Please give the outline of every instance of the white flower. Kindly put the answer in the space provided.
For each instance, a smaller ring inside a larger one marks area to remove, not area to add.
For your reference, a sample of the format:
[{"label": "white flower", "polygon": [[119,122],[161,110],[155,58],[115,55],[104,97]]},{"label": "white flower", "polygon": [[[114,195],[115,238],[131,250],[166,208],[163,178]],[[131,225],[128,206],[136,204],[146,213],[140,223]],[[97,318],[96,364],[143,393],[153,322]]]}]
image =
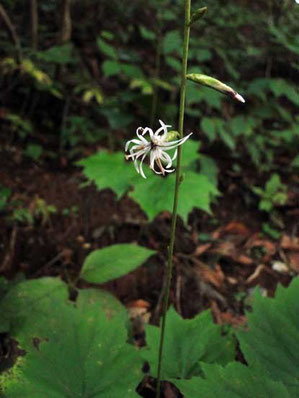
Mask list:
[{"label": "white flower", "polygon": [[[173,160],[177,157],[177,148],[172,158],[166,151],[176,148],[183,143],[192,135],[192,133],[180,139],[172,141],[167,141],[167,128],[172,126],[164,125],[163,121],[159,120],[161,126],[154,134],[151,128],[147,127],[143,129],[142,127],[137,128],[136,132],[137,138],[128,141],[125,146],[125,152],[129,151],[130,155],[126,155],[126,159],[133,159],[137,173],[140,173],[143,178],[146,178],[142,168],[144,160],[149,153],[150,155],[150,168],[157,174],[171,173],[175,170],[171,168]],[[149,141],[144,137],[148,132],[149,136]],[[138,159],[140,159],[140,163],[138,165]],[[128,148],[132,145],[130,149]],[[156,168],[157,165],[158,171]]]}]

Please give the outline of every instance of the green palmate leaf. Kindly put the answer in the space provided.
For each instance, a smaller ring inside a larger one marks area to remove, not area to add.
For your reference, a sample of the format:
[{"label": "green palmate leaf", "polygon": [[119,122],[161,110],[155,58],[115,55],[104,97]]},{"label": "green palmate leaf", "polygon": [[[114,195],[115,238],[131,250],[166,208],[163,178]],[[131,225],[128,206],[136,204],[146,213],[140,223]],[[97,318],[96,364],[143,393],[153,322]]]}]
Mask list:
[{"label": "green palmate leaf", "polygon": [[42,278],[42,279],[26,281],[17,284],[9,289],[8,293],[3,297],[0,303],[0,325],[9,325],[9,330],[12,337],[16,338],[23,348],[27,348],[29,343],[34,336],[46,336],[51,322],[51,311],[54,305],[61,305],[68,302],[68,292],[67,285],[58,279],[52,278]]},{"label": "green palmate leaf", "polygon": [[290,398],[286,388],[280,383],[269,379],[266,374],[255,372],[240,363],[229,363],[225,368],[215,364],[201,364],[205,378],[195,377],[190,380],[171,380],[178,387],[185,398],[197,398],[199,397],[210,398],[267,398],[265,397],[278,398]]},{"label": "green palmate leaf", "polygon": [[[150,219],[152,219],[162,211],[172,211],[173,201],[173,193],[175,182],[175,175],[173,174],[164,179],[157,176],[144,165],[145,174],[148,177],[146,181],[138,175],[132,162],[124,162],[124,154],[120,153],[110,153],[104,151],[82,160],[78,164],[84,167],[83,172],[86,177],[95,183],[98,189],[102,189],[111,188],[120,197],[125,193],[133,186],[134,190],[129,193],[130,197],[137,201]],[[214,183],[210,181],[207,177],[196,172],[196,163],[199,159],[198,148],[199,150],[199,144],[189,139],[184,145],[182,162],[183,172],[185,172],[185,177],[181,187],[181,198],[178,211],[182,218],[186,221],[189,212],[196,208],[209,212],[212,199],[219,194],[219,193]]]},{"label": "green palmate leaf", "polygon": [[[235,351],[234,343],[231,337],[222,337],[220,326],[213,323],[210,311],[205,311],[193,319],[189,320],[183,320],[172,307],[167,314],[167,320],[165,333],[166,337],[164,348],[162,372],[162,379],[183,378],[189,378],[200,373],[201,369],[200,362],[225,364],[234,359]],[[144,358],[149,362],[151,375],[155,376],[157,373],[157,363],[160,333],[160,328],[148,325],[146,329],[146,335],[147,347],[143,353]]]},{"label": "green palmate leaf", "polygon": [[[184,173],[184,179],[180,189],[180,200],[178,208],[178,213],[186,222],[189,213],[195,208],[210,212],[210,205],[213,197],[219,195],[217,188],[207,177],[196,172],[196,164],[199,159],[198,151],[200,143],[190,140],[184,144],[181,166]],[[140,204],[141,208],[145,211],[147,215],[151,220],[161,212],[167,210],[171,212],[173,205],[173,198],[175,182],[175,175],[171,174],[165,178],[160,178],[151,172],[151,174],[146,173],[147,177],[146,181],[139,179],[135,181],[135,189],[128,194]]]},{"label": "green palmate leaf", "polygon": [[237,100],[241,102],[245,102],[245,100],[233,89],[227,85],[216,79],[212,77],[206,75],[194,73],[186,75],[187,79],[196,83],[206,86],[222,93],[228,95]]},{"label": "green palmate leaf", "polygon": [[94,251],[88,255],[83,265],[81,273],[82,278],[90,282],[97,283],[104,283],[124,275],[134,270],[148,259],[152,255],[156,252],[147,248],[131,244],[118,244]]},{"label": "green palmate leaf", "polygon": [[203,377],[195,377],[190,380],[168,380],[173,382],[187,398],[196,398],[200,396],[207,398],[232,398],[255,397],[259,398],[270,397],[297,398],[299,389],[298,367],[299,361],[299,302],[298,298],[299,278],[295,278],[289,288],[285,289],[279,286],[277,290],[275,299],[265,298],[256,292],[253,303],[253,311],[247,314],[248,324],[248,331],[237,333],[241,348],[247,362],[248,367],[236,362],[229,364],[225,367],[213,364],[200,363]]},{"label": "green palmate leaf", "polygon": [[[161,212],[167,210],[172,212],[175,180],[175,175],[173,174],[164,179],[151,175],[146,182],[143,181],[135,183],[135,190],[128,195],[138,202],[149,218],[151,220]],[[186,222],[189,213],[195,208],[198,208],[207,212],[210,213],[210,205],[213,197],[220,194],[214,184],[205,176],[188,170],[185,174],[180,190],[180,201],[178,207],[178,213]]]},{"label": "green palmate leaf", "polygon": [[299,302],[298,298],[299,278],[295,278],[292,282],[289,288],[285,289],[279,286],[277,290],[275,299],[265,298],[256,293],[253,308],[253,312],[247,314],[249,327],[249,332],[238,333],[238,338],[241,344],[241,349],[244,354],[247,361],[250,366],[262,366],[273,380],[282,381],[292,396],[297,397],[299,390],[299,379],[298,375],[299,361]]},{"label": "green palmate leaf", "polygon": [[6,398],[20,397],[29,398],[90,398],[105,397],[109,398],[128,397],[138,397],[135,390],[142,376],[140,368],[142,364],[139,356],[134,347],[126,344],[127,335],[123,315],[107,313],[103,309],[103,295],[93,290],[86,290],[80,292],[76,305],[68,305],[56,306],[57,302],[53,302],[51,313],[55,314],[55,322],[48,323],[47,341],[41,341],[37,349],[33,343],[28,353],[18,362],[16,370],[0,379],[1,386]]},{"label": "green palmate leaf", "polygon": [[200,142],[191,140],[189,140],[183,144],[183,155],[181,161],[181,166],[183,171],[186,172],[189,170],[197,170],[197,168],[195,167],[198,162],[200,158],[199,151],[201,144]]},{"label": "green palmate leaf", "polygon": [[83,173],[88,179],[94,182],[99,190],[110,188],[120,197],[126,192],[135,180],[139,177],[136,172],[133,165],[125,161],[124,154],[120,152],[116,153],[110,153],[106,151],[103,151],[78,162],[78,165],[83,166]]}]

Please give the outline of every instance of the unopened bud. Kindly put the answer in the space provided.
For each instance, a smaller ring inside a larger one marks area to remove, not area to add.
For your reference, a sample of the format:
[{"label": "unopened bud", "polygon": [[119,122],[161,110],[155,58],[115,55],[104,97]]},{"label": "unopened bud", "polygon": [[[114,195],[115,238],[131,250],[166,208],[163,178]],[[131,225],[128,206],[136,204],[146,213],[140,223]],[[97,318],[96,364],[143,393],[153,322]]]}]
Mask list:
[{"label": "unopened bud", "polygon": [[207,7],[203,7],[198,9],[193,13],[192,13],[190,21],[188,24],[188,26],[190,26],[195,22],[199,20],[199,19],[203,17],[207,10]]},{"label": "unopened bud", "polygon": [[177,131],[172,130],[172,131],[167,132],[166,138],[165,141],[168,142],[175,140],[180,136],[179,132]]},{"label": "unopened bud", "polygon": [[188,74],[186,77],[187,79],[199,84],[212,88],[224,94],[228,95],[237,100],[243,103],[245,103],[245,99],[239,94],[229,86],[214,78],[206,75],[200,74]]}]

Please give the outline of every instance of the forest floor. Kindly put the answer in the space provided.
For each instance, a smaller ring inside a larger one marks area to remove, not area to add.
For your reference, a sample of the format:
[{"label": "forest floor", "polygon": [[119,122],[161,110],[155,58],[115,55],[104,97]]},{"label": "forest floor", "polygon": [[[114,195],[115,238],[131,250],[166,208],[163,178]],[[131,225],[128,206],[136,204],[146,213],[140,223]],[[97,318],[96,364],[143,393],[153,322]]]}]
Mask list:
[{"label": "forest floor", "polygon": [[[0,273],[9,278],[18,278],[25,274],[27,279],[48,276],[59,276],[73,286],[84,287],[90,285],[77,278],[84,260],[90,251],[112,244],[132,242],[157,250],[157,254],[136,270],[125,276],[101,286],[114,294],[128,309],[133,321],[133,332],[137,346],[145,345],[143,323],[148,322],[158,324],[161,311],[163,280],[170,231],[171,215],[165,212],[149,223],[139,206],[126,196],[118,201],[111,190],[97,191],[94,186],[86,185],[80,169],[73,164],[61,163],[65,166],[31,162],[24,157],[17,149],[13,154],[4,151],[0,161],[0,180],[2,185],[11,189],[12,195],[9,206],[4,210],[1,224]],[[187,227],[179,218],[175,245],[174,270],[170,300],[182,317],[189,318],[210,307],[216,323],[238,327],[246,325],[245,309],[249,309],[254,289],[257,285],[264,295],[274,296],[277,283],[287,286],[299,270],[298,207],[299,193],[289,187],[287,204],[277,210],[285,227],[279,240],[271,239],[261,232],[263,223],[268,217],[257,209],[257,201],[247,186],[254,176],[230,173],[223,163],[219,179],[220,191],[224,194],[212,206],[213,216],[208,215],[198,210],[191,212]],[[8,357],[6,336],[0,336],[0,357],[8,367],[19,353],[15,344],[11,341]],[[27,208],[33,216],[33,223],[12,222],[11,216],[13,203],[17,203],[16,207]],[[40,198],[48,205],[55,206],[55,213],[41,212]],[[172,387],[164,385],[165,396],[174,397]],[[147,388],[144,384],[140,395],[152,397],[152,393],[147,394]],[[146,384],[151,386],[153,382],[149,379]]]},{"label": "forest floor", "polygon": [[[147,222],[146,217],[137,204],[125,196],[118,202],[112,191],[106,190],[99,192],[92,186],[80,187],[84,181],[80,169],[75,166],[55,167],[26,160],[16,151],[13,156],[8,153],[0,159],[0,178],[2,185],[10,188],[13,193],[12,202],[19,202],[34,215],[40,199],[44,199],[47,205],[55,206],[55,213],[36,216],[33,223],[16,223],[4,217],[1,226],[1,271],[5,276],[12,277],[23,272],[29,279],[44,276],[59,276],[71,283],[76,280],[85,257],[92,250],[116,243],[135,242],[155,250],[159,253],[132,273],[104,285],[127,306],[143,307],[151,314],[153,322],[157,322],[160,311],[162,282],[170,230],[170,213],[161,213],[153,222]],[[245,322],[244,309],[249,302],[253,287],[259,285],[265,295],[273,296],[278,282],[287,286],[293,275],[299,271],[299,245],[297,217],[299,193],[290,191],[287,205],[279,209],[285,228],[278,240],[273,240],[260,232],[266,216],[252,205],[252,194],[247,187],[249,177],[223,171],[219,178],[222,195],[212,207],[213,217],[196,210],[192,211],[187,227],[179,219],[175,249],[175,274],[172,282],[171,301],[182,316],[190,318],[204,308],[211,307],[216,322],[237,325]],[[78,280],[79,286],[84,282]]]}]

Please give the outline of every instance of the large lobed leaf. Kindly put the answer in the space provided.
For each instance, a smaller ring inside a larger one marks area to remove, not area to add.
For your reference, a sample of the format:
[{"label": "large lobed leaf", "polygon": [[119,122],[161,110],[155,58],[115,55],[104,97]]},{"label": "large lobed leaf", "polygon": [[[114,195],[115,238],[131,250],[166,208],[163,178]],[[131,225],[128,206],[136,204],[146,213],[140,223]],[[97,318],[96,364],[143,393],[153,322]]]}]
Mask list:
[{"label": "large lobed leaf", "polygon": [[[173,207],[173,203],[175,180],[175,175],[173,174],[163,179],[155,176],[151,176],[146,183],[137,183],[133,192],[130,192],[130,196],[139,203],[141,207],[146,213],[151,221],[156,215],[165,210],[172,211]],[[211,212],[210,206],[212,197],[220,194],[214,184],[204,175],[191,171],[185,173],[183,182],[180,187],[180,198],[178,208],[179,215],[186,221],[189,213],[195,208],[198,208],[209,213]]]},{"label": "large lobed leaf", "polygon": [[255,372],[240,363],[235,362],[229,364],[224,368],[216,364],[201,364],[205,378],[195,377],[190,380],[174,380],[172,381],[180,390],[184,395],[185,398],[197,398],[201,397],[208,398],[288,398],[290,397],[285,387],[280,383],[268,379],[261,373]]},{"label": "large lobed leaf", "polygon": [[275,380],[280,380],[294,396],[299,396],[299,293],[299,278],[295,278],[292,282],[290,286],[286,289],[279,286],[277,290],[275,299],[262,297],[260,294],[256,293],[252,313],[247,313],[249,332],[239,332],[237,336],[240,342],[241,349],[249,365],[253,367],[262,366],[267,372],[268,376]]},{"label": "large lobed leaf", "polygon": [[78,162],[78,165],[83,166],[83,173],[89,180],[93,181],[99,190],[110,188],[116,193],[118,198],[128,191],[130,187],[134,182],[137,177],[135,169],[131,163],[129,166],[128,162],[125,162],[124,154],[120,152],[114,153],[110,153],[107,151],[102,151]]},{"label": "large lobed leaf", "polygon": [[299,278],[295,278],[287,289],[278,286],[275,299],[266,298],[256,293],[253,304],[253,311],[247,314],[248,320],[248,331],[238,332],[237,336],[240,342],[240,346],[247,362],[248,366],[235,362],[229,364],[225,367],[214,364],[201,363],[201,368],[203,372],[203,377],[194,377],[190,380],[171,380],[180,390],[186,398],[196,398],[200,396],[207,398],[262,398],[266,397],[277,398],[297,398],[299,394],[299,304],[298,296]]},{"label": "large lobed leaf", "polygon": [[[235,351],[234,342],[230,336],[225,337],[221,336],[221,330],[220,326],[213,323],[210,311],[203,312],[192,320],[185,320],[180,317],[172,307],[167,314],[164,349],[163,354],[162,379],[166,379],[181,378],[186,379],[196,375],[200,374],[200,362],[225,364],[234,359]],[[157,363],[160,334],[160,328],[149,325],[146,328],[146,335],[147,347],[143,353],[144,358],[149,362],[151,375],[156,377],[157,373]]]},{"label": "large lobed leaf", "polygon": [[[135,390],[142,376],[141,371],[141,360],[135,348],[126,343],[127,335],[125,325],[125,311],[113,297],[106,293],[88,289],[80,292],[76,304],[60,302],[60,305],[54,298],[52,304],[46,312],[36,304],[35,309],[27,314],[36,331],[29,334],[35,337],[35,343],[23,329],[19,328],[15,333],[17,340],[27,340],[25,357],[20,359],[14,369],[0,378],[0,387],[3,391],[6,398],[20,397],[37,398],[64,398],[105,397],[109,398],[128,397],[137,397]],[[16,310],[25,314],[26,301],[17,305]],[[38,327],[40,322],[44,323],[43,328]],[[46,290],[46,296],[48,290],[44,286],[40,287]],[[37,349],[36,341],[40,342]],[[48,319],[44,318],[47,312]]]},{"label": "large lobed leaf", "polygon": [[[120,197],[128,191],[130,187],[134,187],[134,190],[129,192],[129,196],[136,201],[151,220],[161,212],[167,210],[171,212],[173,207],[173,200],[175,181],[175,174],[168,175],[166,178],[161,178],[148,169],[148,165],[144,165],[144,169],[147,176],[146,180],[137,174],[132,162],[124,162],[124,153],[110,153],[103,151],[86,159],[81,160],[78,164],[83,166],[83,173],[87,178],[95,183],[98,189],[110,188]],[[196,164],[199,159],[198,149],[200,144],[189,139],[184,145],[183,150],[182,167],[184,174],[184,179],[180,187],[180,198],[178,210],[179,215],[186,221],[189,214],[195,207],[210,213],[210,205],[213,198],[219,194],[215,184],[215,181],[202,174],[196,173]]]},{"label": "large lobed leaf", "polygon": [[6,331],[9,331],[12,336],[18,340],[22,348],[27,348],[31,343],[31,338],[38,336],[42,336],[46,337],[49,330],[49,326],[55,321],[55,315],[52,311],[53,307],[58,306],[66,305],[68,301],[68,290],[67,285],[60,280],[55,278],[42,278],[40,279],[21,282],[11,287],[7,293],[0,302],[0,325],[6,325]]},{"label": "large lobed leaf", "polygon": [[80,275],[87,281],[95,283],[104,283],[124,275],[134,270],[148,259],[151,255],[155,254],[155,251],[139,246],[131,244],[117,244],[102,249],[96,250],[89,254],[85,261]]}]

